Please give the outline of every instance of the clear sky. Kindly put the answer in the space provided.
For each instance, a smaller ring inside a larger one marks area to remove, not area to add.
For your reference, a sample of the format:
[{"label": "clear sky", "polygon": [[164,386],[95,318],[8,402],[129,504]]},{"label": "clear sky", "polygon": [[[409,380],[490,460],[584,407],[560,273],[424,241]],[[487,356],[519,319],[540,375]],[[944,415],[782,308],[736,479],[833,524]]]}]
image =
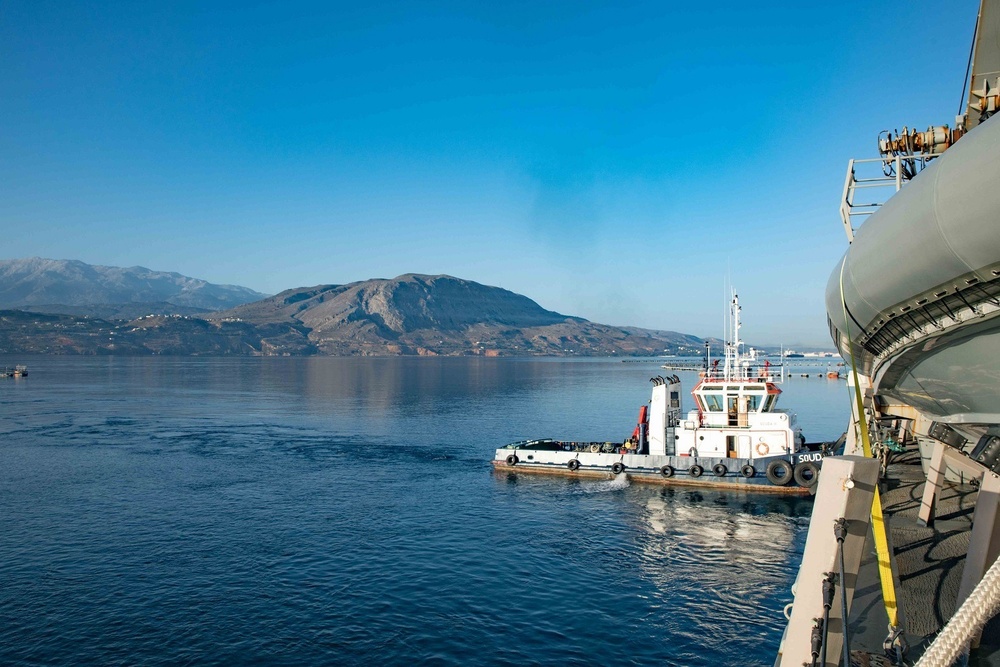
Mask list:
[{"label": "clear sky", "polygon": [[847,245],[837,211],[849,157],[874,157],[880,129],[954,124],[979,0],[855,2],[378,2],[90,2],[3,0],[0,11],[0,258],[43,257],[164,270],[273,293],[293,287],[417,273],[448,274],[525,294],[547,308],[601,322],[721,336],[727,276],[740,291],[748,342],[829,345],[823,301],[824,284]]}]

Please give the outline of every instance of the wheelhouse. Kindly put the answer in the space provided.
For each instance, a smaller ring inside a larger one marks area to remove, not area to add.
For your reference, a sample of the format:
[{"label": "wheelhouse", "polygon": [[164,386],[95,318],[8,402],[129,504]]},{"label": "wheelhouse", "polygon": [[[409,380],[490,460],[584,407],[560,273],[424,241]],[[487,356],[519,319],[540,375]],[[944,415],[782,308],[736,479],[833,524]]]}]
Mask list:
[{"label": "wheelhouse", "polygon": [[692,391],[699,413],[706,415],[725,415],[733,417],[739,423],[741,414],[744,418],[742,424],[731,424],[746,426],[746,414],[773,412],[781,391],[774,383],[768,382],[731,383],[702,380]]}]

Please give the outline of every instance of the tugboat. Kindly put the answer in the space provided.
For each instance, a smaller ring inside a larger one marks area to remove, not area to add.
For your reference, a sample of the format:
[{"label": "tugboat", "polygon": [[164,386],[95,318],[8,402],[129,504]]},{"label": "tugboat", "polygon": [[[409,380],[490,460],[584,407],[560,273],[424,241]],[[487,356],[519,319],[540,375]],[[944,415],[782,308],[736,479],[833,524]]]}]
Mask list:
[{"label": "tugboat", "polygon": [[776,408],[784,373],[782,365],[760,360],[754,348],[745,349],[739,337],[741,307],[734,293],[730,307],[730,337],[725,346],[725,358],[712,362],[707,352],[700,379],[691,392],[697,407],[682,418],[680,403],[681,381],[676,375],[654,377],[650,405],[640,407],[638,422],[631,436],[622,443],[600,442],[574,442],[546,439],[518,441],[497,449],[492,465],[499,470],[605,478],[625,474],[634,481],[709,487],[746,487],[756,491],[809,494],[817,482],[823,458],[834,450],[832,442],[807,445],[792,413]]}]

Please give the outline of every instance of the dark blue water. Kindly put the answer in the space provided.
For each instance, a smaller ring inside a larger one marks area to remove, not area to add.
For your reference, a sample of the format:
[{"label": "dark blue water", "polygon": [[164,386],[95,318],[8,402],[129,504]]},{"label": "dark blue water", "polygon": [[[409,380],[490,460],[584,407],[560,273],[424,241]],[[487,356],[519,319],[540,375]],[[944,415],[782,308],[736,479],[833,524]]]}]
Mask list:
[{"label": "dark blue water", "polygon": [[[811,502],[720,491],[682,491],[610,481],[580,481],[492,473],[493,448],[512,440],[535,436],[618,440],[629,434],[658,365],[599,361],[455,359],[239,359],[38,357],[0,360],[0,365],[29,362],[29,378],[0,380],[0,664],[494,664],[595,665],[613,663],[685,665],[772,664],[783,627],[783,615],[806,534]],[[810,441],[839,434],[847,406],[843,383],[801,379],[786,383],[782,406],[795,409]]]}]

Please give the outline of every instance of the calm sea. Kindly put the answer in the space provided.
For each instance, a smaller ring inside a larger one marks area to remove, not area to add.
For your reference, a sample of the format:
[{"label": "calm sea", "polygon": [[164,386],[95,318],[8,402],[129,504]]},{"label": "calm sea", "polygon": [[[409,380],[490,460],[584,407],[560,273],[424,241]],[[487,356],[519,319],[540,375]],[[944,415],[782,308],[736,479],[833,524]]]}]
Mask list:
[{"label": "calm sea", "polygon": [[[630,434],[659,362],[623,363],[618,360],[379,359],[0,358],[0,366],[28,362],[30,377],[0,380],[0,664],[324,664],[435,665],[772,664],[806,533],[811,502],[734,492],[677,490],[611,481],[581,481],[494,473],[488,463],[496,446],[527,437],[619,440]],[[847,420],[846,383],[798,376],[785,383],[781,406],[796,411],[809,441],[835,438]],[[694,374],[681,373],[688,391]]]}]

